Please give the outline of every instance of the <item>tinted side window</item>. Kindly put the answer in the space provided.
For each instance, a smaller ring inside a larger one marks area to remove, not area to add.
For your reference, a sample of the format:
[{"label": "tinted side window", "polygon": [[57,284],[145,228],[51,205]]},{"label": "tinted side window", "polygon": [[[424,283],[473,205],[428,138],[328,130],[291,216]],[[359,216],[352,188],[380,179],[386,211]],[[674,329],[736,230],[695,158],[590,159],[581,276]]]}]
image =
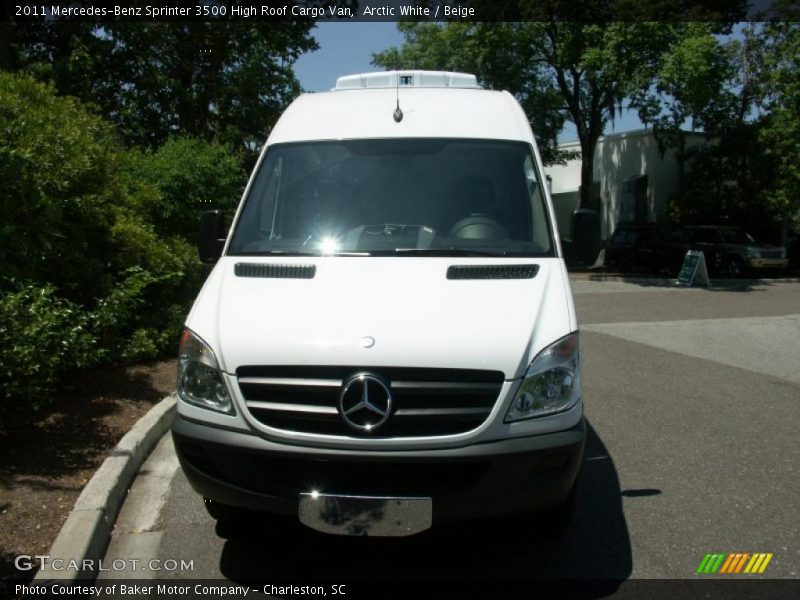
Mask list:
[{"label": "tinted side window", "polygon": [[711,229],[693,229],[689,231],[690,240],[695,243],[718,243],[718,237],[715,230]]}]

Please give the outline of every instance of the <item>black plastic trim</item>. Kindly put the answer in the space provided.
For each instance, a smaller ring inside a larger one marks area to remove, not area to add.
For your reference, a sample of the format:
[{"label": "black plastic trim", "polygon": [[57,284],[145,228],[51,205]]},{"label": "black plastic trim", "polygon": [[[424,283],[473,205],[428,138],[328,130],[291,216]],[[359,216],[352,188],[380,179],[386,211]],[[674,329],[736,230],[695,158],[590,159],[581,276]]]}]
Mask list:
[{"label": "black plastic trim", "polygon": [[265,264],[251,263],[236,263],[234,269],[235,275],[241,277],[266,278],[299,279],[314,279],[316,272],[316,265]]},{"label": "black plastic trim", "polygon": [[539,269],[539,264],[518,264],[516,265],[454,265],[449,267],[447,271],[447,279],[457,280],[526,279],[531,279],[535,277]]}]

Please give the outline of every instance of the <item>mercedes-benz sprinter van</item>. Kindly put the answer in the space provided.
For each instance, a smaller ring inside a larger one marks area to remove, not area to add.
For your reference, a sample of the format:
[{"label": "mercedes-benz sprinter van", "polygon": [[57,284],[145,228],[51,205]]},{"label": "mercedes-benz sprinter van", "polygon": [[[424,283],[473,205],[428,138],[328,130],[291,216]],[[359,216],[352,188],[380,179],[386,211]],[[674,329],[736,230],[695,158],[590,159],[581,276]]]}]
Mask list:
[{"label": "mercedes-benz sprinter van", "polygon": [[511,93],[482,89],[471,74],[403,70],[340,77],[331,92],[303,94],[281,116],[264,146],[227,235],[219,213],[204,214],[201,229],[200,257],[215,264],[186,321],[180,344],[177,415],[172,428],[176,450],[186,476],[217,519],[256,510],[295,515],[305,524],[323,532],[356,535],[410,535],[443,520],[546,512],[530,521],[531,529],[567,523],[585,443],[578,330],[572,296],[539,153],[526,115]]}]

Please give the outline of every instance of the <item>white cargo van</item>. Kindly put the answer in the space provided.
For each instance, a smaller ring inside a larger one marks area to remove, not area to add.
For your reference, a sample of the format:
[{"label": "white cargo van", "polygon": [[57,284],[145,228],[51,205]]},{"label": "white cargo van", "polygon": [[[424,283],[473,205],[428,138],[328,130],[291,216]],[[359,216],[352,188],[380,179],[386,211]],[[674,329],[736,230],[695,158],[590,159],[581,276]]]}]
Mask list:
[{"label": "white cargo van", "polygon": [[530,531],[568,522],[586,435],[582,409],[578,330],[572,296],[539,154],[526,115],[510,93],[482,89],[471,74],[401,70],[341,77],[332,92],[301,95],[281,116],[262,151],[227,236],[219,213],[205,213],[201,227],[201,257],[215,264],[188,317],[180,344],[178,412],[171,429],[182,468],[214,517],[225,518],[251,509],[297,515],[304,524],[324,532],[357,535],[410,535],[443,520],[530,513]]}]

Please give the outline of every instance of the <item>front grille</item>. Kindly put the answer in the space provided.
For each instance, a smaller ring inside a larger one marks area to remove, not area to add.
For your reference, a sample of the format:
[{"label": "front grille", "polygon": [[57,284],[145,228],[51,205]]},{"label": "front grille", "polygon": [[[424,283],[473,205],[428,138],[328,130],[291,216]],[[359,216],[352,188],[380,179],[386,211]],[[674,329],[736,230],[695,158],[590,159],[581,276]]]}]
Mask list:
[{"label": "front grille", "polygon": [[[272,366],[268,367],[240,367],[237,371],[238,383],[248,410],[255,419],[267,426],[293,432],[367,438],[407,437],[452,435],[472,430],[482,424],[488,417],[498,397],[503,381],[503,374],[498,371],[420,368],[328,366]],[[375,432],[363,433],[348,426],[338,412],[338,399],[343,383],[356,373],[368,373],[378,376],[389,385],[393,399],[393,409],[388,421]]]},{"label": "front grille", "polygon": [[777,250],[764,250],[760,251],[761,258],[768,259],[779,259],[783,258],[783,251],[779,249]]}]

